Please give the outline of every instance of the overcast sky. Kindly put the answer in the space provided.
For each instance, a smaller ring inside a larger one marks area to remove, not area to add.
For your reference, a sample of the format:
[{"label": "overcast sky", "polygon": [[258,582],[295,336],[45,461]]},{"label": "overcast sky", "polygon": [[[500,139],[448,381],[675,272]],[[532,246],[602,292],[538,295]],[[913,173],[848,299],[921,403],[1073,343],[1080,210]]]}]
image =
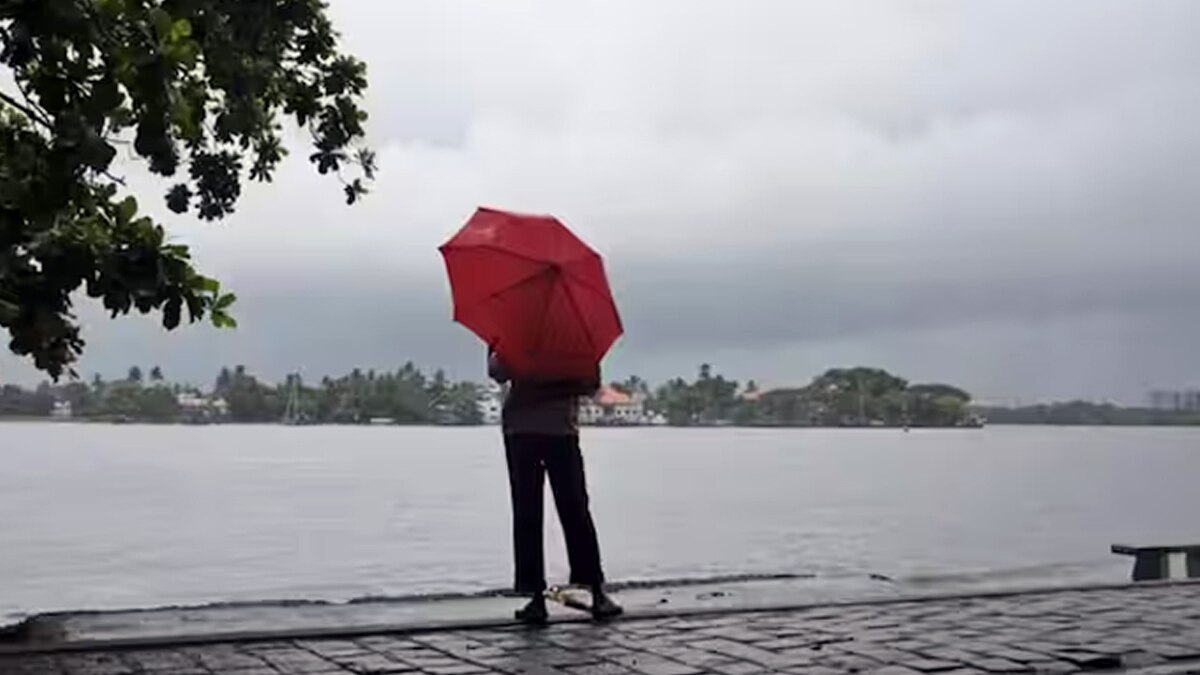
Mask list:
[{"label": "overcast sky", "polygon": [[[535,2],[331,0],[345,46],[370,64],[371,141],[380,153],[381,175],[366,203],[347,209],[336,183],[317,176],[298,151],[271,186],[250,188],[236,216],[216,226],[170,218],[176,237],[193,245],[200,265],[238,293],[238,331],[191,328],[169,336],[145,319],[110,321],[83,307],[89,348],[81,371],[117,374],[132,364],[162,365],[168,376],[207,383],[219,365],[241,363],[272,379],[296,369],[311,377],[362,367],[388,368],[410,359],[465,377],[480,377],[481,349],[468,331],[449,322],[448,288],[436,249],[480,204],[557,214],[605,254],[628,332],[608,363],[609,375],[689,376],[702,361],[733,377],[777,385],[804,382],[825,367],[860,364],[883,367],[913,379],[952,381],[993,402],[1082,396],[1140,402],[1149,388],[1200,385],[1200,273],[1197,269],[1200,201],[1200,4],[1193,1],[922,2],[662,1]],[[0,358],[0,379],[29,381],[31,370],[7,354]],[[137,177],[143,204],[161,211],[162,184]]]}]

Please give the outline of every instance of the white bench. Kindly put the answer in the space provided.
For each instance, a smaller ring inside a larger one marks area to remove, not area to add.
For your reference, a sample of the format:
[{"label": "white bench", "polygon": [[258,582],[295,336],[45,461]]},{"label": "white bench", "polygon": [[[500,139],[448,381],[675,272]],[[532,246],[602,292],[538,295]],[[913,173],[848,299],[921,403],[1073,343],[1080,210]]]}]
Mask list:
[{"label": "white bench", "polygon": [[1135,560],[1132,575],[1133,581],[1175,580],[1193,578],[1200,578],[1200,545],[1150,546],[1135,546],[1115,544],[1110,548],[1114,554],[1134,556]]}]

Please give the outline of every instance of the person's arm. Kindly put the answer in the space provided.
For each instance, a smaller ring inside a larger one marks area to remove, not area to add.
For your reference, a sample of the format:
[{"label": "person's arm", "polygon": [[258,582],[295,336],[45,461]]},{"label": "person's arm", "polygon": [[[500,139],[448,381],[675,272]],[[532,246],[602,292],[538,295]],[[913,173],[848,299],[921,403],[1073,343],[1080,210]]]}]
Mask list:
[{"label": "person's arm", "polygon": [[504,363],[494,351],[489,351],[488,362],[488,374],[492,379],[501,384],[505,384],[510,381],[511,375],[507,367]]},{"label": "person's arm", "polygon": [[595,374],[591,377],[578,381],[581,391],[579,396],[593,396],[601,389],[601,375],[597,367]]}]

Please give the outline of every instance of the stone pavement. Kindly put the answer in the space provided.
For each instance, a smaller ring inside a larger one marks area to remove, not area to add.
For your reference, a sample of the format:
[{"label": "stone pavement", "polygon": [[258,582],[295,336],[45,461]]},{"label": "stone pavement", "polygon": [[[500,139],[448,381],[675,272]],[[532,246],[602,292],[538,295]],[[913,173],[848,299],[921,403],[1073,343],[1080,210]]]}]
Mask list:
[{"label": "stone pavement", "polygon": [[781,673],[823,675],[846,672],[912,675],[923,673],[1064,673],[1106,670],[1129,670],[1160,675],[1200,672],[1200,584],[1181,584],[952,598],[738,613],[632,618],[607,625],[564,623],[543,629],[501,628],[382,634],[346,639],[283,639],[49,654],[0,656],[1,675],[175,675],[382,674],[469,675],[489,673],[512,675],[669,675]]}]

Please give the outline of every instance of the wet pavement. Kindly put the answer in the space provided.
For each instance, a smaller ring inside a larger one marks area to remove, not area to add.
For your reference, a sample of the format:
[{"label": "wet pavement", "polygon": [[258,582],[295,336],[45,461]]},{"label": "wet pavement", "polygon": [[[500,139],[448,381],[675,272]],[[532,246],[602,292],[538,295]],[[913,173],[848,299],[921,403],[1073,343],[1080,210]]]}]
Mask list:
[{"label": "wet pavement", "polygon": [[[73,644],[80,642],[210,640],[229,635],[340,634],[414,629],[434,625],[490,625],[510,620],[516,600],[491,593],[475,596],[457,596],[363,599],[347,602],[268,602],[138,610],[49,614],[32,618],[24,627],[27,639],[40,643]],[[779,575],[768,577],[739,576],[617,584],[613,587],[622,604],[632,613],[732,610],[894,598],[914,591],[892,582],[864,576],[838,578]],[[565,617],[573,616],[573,612],[558,610]]]},{"label": "wet pavement", "polygon": [[671,675],[783,673],[824,675],[847,672],[911,675],[917,673],[1064,673],[1098,671],[1127,671],[1158,675],[1200,673],[1200,583],[1044,591],[1001,595],[882,601],[759,611],[725,610],[628,618],[605,626],[569,621],[538,630],[500,625],[486,628],[394,631],[335,638],[305,637],[216,641],[203,644],[171,644],[0,656],[0,674],[123,675],[179,675],[378,674],[469,675],[488,673],[512,675]]}]

